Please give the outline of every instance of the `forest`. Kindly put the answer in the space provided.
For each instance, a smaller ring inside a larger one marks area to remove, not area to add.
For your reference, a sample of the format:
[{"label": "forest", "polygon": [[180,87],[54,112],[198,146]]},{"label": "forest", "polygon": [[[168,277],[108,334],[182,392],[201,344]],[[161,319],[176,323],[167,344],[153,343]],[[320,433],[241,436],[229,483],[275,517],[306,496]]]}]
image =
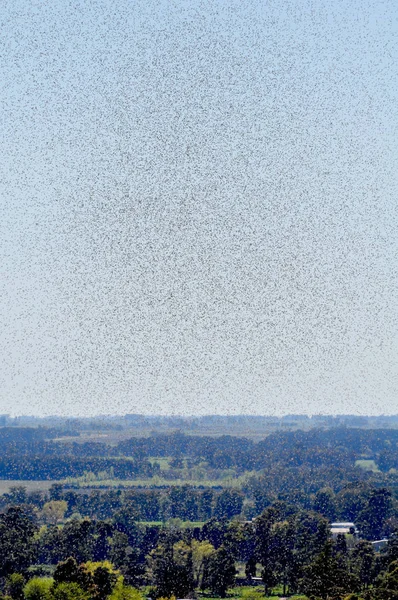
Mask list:
[{"label": "forest", "polygon": [[[56,427],[6,426],[0,429],[0,476],[5,486],[0,497],[0,582],[3,596],[15,600],[136,600],[143,598],[235,597],[239,598],[290,597],[316,599],[390,599],[398,597],[398,430],[385,428],[341,427],[270,432],[259,441],[234,435],[202,436],[180,431],[154,431],[151,435],[108,441],[82,439]],[[332,535],[332,522],[354,522],[357,532]]]}]

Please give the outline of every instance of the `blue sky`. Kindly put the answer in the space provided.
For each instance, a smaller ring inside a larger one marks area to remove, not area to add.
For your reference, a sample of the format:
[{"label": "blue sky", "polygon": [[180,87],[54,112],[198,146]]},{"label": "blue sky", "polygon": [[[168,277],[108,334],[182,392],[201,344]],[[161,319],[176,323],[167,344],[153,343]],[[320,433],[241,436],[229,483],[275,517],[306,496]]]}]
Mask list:
[{"label": "blue sky", "polygon": [[181,413],[398,413],[397,313],[398,9],[395,1],[207,1],[3,0],[1,13],[0,120],[1,285],[0,306],[0,410],[16,414]]}]

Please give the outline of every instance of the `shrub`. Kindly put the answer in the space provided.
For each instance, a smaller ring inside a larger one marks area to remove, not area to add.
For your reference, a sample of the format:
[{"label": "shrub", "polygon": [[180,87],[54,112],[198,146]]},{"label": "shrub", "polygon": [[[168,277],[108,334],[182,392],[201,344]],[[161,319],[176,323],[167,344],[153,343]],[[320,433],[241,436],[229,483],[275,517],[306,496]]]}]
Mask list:
[{"label": "shrub", "polygon": [[50,600],[51,596],[51,590],[53,583],[53,578],[41,578],[35,577],[28,582],[24,588],[24,595],[27,600]]}]

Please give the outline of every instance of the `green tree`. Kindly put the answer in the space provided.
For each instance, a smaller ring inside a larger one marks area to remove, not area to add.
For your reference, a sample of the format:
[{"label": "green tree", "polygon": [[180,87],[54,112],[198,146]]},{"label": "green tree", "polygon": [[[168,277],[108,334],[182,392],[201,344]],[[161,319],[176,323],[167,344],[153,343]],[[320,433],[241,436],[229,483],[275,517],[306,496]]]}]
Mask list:
[{"label": "green tree", "polygon": [[398,560],[392,562],[389,566],[387,571],[381,576],[377,582],[377,586],[374,592],[374,596],[375,600],[398,600]]},{"label": "green tree", "polygon": [[284,521],[275,523],[272,528],[272,533],[273,557],[276,571],[279,581],[282,581],[283,587],[283,595],[285,595],[288,583],[289,583],[291,573],[294,568],[294,552],[293,554],[294,543],[293,530],[290,523],[286,520]]},{"label": "green tree", "polygon": [[262,571],[261,575],[264,583],[266,596],[277,581],[276,572],[276,564],[273,528],[279,516],[278,511],[273,507],[269,507],[255,520],[255,553],[258,561],[262,567]]},{"label": "green tree", "polygon": [[152,581],[156,588],[155,593],[158,598],[163,597],[167,598],[174,595],[178,598],[183,598],[192,593],[194,586],[194,577],[193,570],[192,549],[182,541],[174,544],[170,540],[166,540],[163,544],[159,544],[150,554],[148,560],[149,568]]},{"label": "green tree", "polygon": [[24,589],[24,595],[27,600],[51,600],[51,591],[53,584],[53,578],[43,578],[35,577],[28,581]]},{"label": "green tree", "polygon": [[200,501],[199,510],[201,519],[206,520],[211,518],[212,514],[212,509],[214,494],[212,490],[205,490],[200,497]]},{"label": "green tree", "polygon": [[129,547],[126,550],[124,561],[120,568],[121,573],[122,573],[127,584],[131,586],[136,587],[144,584],[146,572],[145,565],[145,556],[138,549]]},{"label": "green tree", "polygon": [[367,488],[363,485],[353,484],[342,489],[336,496],[336,507],[339,517],[344,521],[356,521],[361,511],[365,509],[368,500],[369,492]]},{"label": "green tree", "polygon": [[52,598],[55,600],[88,600],[89,595],[88,592],[84,591],[81,586],[74,582],[68,582],[70,583],[63,582],[53,587],[52,592]]},{"label": "green tree", "polygon": [[358,526],[363,536],[368,539],[373,540],[379,539],[382,535],[384,523],[390,515],[392,507],[391,491],[385,488],[380,488],[382,489],[373,490],[369,499],[367,507],[362,511],[358,517]]},{"label": "green tree", "polygon": [[313,510],[320,513],[325,516],[332,521],[336,518],[336,505],[335,494],[331,488],[323,488],[315,494],[313,505]]},{"label": "green tree", "polygon": [[79,564],[89,561],[92,557],[95,544],[94,534],[95,530],[94,524],[88,519],[85,519],[81,521],[73,520],[66,523],[60,533],[59,548],[59,552],[62,558],[74,557]]},{"label": "green tree", "polygon": [[136,506],[133,502],[128,502],[119,509],[115,514],[113,518],[113,523],[116,530],[127,535],[129,543],[133,547],[140,544],[143,536],[143,532],[141,527],[136,523],[139,517]]},{"label": "green tree", "polygon": [[8,575],[14,573],[22,573],[32,564],[35,556],[35,549],[34,536],[37,531],[37,527],[33,523],[20,507],[10,507],[6,513],[0,516],[0,576],[6,577]]},{"label": "green tree", "polygon": [[222,598],[225,598],[229,587],[235,583],[235,578],[236,572],[234,560],[225,547],[221,546],[220,548],[212,553],[207,557],[205,562],[202,586],[203,589],[210,589],[211,592],[218,595]]},{"label": "green tree", "polygon": [[129,543],[127,534],[116,531],[112,537],[111,546],[110,550],[109,557],[111,561],[117,568],[121,568],[125,564],[126,560],[127,550],[129,547]]},{"label": "green tree", "polygon": [[359,540],[352,552],[352,563],[354,571],[357,575],[362,585],[363,589],[367,589],[373,582],[374,576],[374,571],[375,553],[373,547],[369,542],[363,540]]},{"label": "green tree", "polygon": [[351,592],[358,592],[359,581],[340,565],[338,559],[335,555],[332,542],[328,541],[324,548],[311,564],[304,569],[304,575],[300,586],[302,591],[311,598],[314,597],[326,600],[334,598],[339,598]]},{"label": "green tree", "polygon": [[54,582],[55,586],[65,583],[67,584],[72,583],[76,584],[84,590],[90,590],[93,586],[93,578],[91,573],[86,569],[85,565],[78,565],[76,561],[72,556],[67,559],[59,563],[56,567],[54,573]]},{"label": "green tree", "polygon": [[46,523],[55,525],[63,519],[68,507],[66,500],[52,500],[45,503],[42,510],[42,516]]},{"label": "green tree", "polygon": [[61,484],[56,483],[52,484],[49,490],[50,496],[50,500],[53,501],[58,501],[63,499],[63,488],[62,484]]},{"label": "green tree", "polygon": [[193,540],[191,544],[192,551],[193,573],[194,579],[194,583],[195,587],[201,587],[203,576],[204,568],[206,560],[210,555],[214,553],[215,549],[208,541],[201,541]]},{"label": "green tree", "polygon": [[216,549],[220,547],[223,543],[226,532],[229,524],[225,520],[219,521],[216,518],[212,517],[209,521],[204,524],[202,528],[202,539],[208,540]]},{"label": "green tree", "polygon": [[289,566],[288,571],[288,583],[290,592],[297,591],[299,581],[304,575],[304,568],[309,565],[322,550],[330,536],[330,529],[328,521],[319,514],[312,511],[307,511],[301,510],[289,518],[293,543],[292,554],[292,562]]},{"label": "green tree", "polygon": [[215,507],[214,514],[217,519],[231,519],[233,516],[238,515],[242,512],[243,502],[243,494],[237,490],[233,490],[225,489],[221,493],[217,498]]},{"label": "green tree", "polygon": [[27,502],[27,490],[25,486],[11,486],[9,491],[8,498],[9,503],[15,505],[23,504]]},{"label": "green tree", "polygon": [[18,573],[14,573],[8,577],[6,583],[6,590],[9,596],[14,600],[23,600],[24,596],[24,591],[25,581],[24,576]]},{"label": "green tree", "polygon": [[134,587],[123,585],[123,583],[118,582],[113,590],[111,596],[110,594],[109,600],[144,600],[143,595],[136,589]]},{"label": "green tree", "polygon": [[110,571],[106,566],[100,566],[95,569],[93,576],[93,580],[95,591],[93,596],[99,600],[105,600],[111,595],[114,588],[116,584],[117,580],[116,574]]}]

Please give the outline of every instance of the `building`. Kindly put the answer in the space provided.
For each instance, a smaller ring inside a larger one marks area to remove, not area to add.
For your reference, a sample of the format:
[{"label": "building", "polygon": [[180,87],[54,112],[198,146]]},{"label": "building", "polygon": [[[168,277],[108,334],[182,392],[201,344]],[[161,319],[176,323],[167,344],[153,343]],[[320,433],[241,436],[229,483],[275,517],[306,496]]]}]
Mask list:
[{"label": "building", "polygon": [[384,539],[371,542],[372,546],[375,551],[375,552],[379,552],[387,545],[388,541],[388,539],[384,538]]},{"label": "building", "polygon": [[339,535],[350,535],[357,536],[359,532],[354,523],[350,522],[336,522],[331,524],[331,532],[333,537],[335,538]]}]

